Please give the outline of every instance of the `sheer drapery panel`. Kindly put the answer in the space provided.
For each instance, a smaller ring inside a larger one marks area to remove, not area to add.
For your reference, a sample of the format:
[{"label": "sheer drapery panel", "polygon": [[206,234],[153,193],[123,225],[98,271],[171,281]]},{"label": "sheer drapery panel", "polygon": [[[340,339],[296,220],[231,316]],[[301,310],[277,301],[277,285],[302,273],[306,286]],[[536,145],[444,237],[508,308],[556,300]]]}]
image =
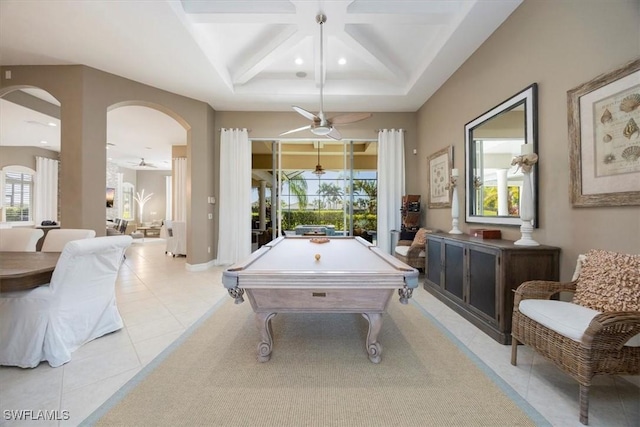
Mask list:
[{"label": "sheer drapery panel", "polygon": [[176,221],[182,221],[186,222],[187,218],[187,158],[174,158],[173,161],[174,194],[173,201],[174,199],[173,212],[174,214],[172,219]]},{"label": "sheer drapery panel", "polygon": [[241,260],[248,256],[251,252],[251,146],[246,129],[221,129],[220,148],[220,177],[219,212],[219,233],[217,257],[217,263],[221,265],[231,264]]},{"label": "sheer drapery panel", "polygon": [[401,227],[401,200],[405,190],[405,163],[404,140],[404,130],[384,129],[378,132],[378,158],[377,162],[378,176],[377,239],[377,246],[388,253],[392,253],[390,231]]},{"label": "sheer drapery panel", "polygon": [[52,220],[57,221],[58,209],[58,169],[59,161],[52,159],[36,156],[36,172],[34,182],[34,212],[33,219],[35,224],[38,225],[45,220]]}]

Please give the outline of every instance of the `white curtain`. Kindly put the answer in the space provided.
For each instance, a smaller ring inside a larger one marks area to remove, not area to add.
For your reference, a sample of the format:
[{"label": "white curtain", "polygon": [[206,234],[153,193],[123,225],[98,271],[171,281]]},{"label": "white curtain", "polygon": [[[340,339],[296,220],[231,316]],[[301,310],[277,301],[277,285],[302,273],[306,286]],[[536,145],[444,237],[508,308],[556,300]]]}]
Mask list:
[{"label": "white curtain", "polygon": [[219,206],[219,232],[217,258],[217,263],[222,265],[235,263],[247,257],[251,252],[251,146],[246,129],[221,129],[220,156],[220,183]]},{"label": "white curtain", "polygon": [[172,176],[165,176],[165,201],[166,199],[165,208],[165,220],[172,220],[172,199],[173,195],[172,188]]},{"label": "white curtain", "polygon": [[187,158],[174,158],[173,160],[174,194],[174,211],[173,220],[187,222]]},{"label": "white curtain", "polygon": [[118,218],[123,218],[123,209],[124,205],[123,200],[123,187],[124,173],[117,173],[117,185],[116,190],[115,205],[117,208]]},{"label": "white curtain", "polygon": [[405,173],[404,130],[384,129],[379,131],[378,138],[378,159],[377,163],[378,175],[377,240],[377,245],[383,250],[392,253],[390,231],[395,229],[399,230],[401,226],[401,204],[405,189]]},{"label": "white curtain", "polygon": [[46,158],[36,156],[36,172],[34,182],[34,210],[33,219],[35,224],[38,225],[44,220],[52,220],[57,221],[58,209],[58,169],[59,161],[57,160]]}]

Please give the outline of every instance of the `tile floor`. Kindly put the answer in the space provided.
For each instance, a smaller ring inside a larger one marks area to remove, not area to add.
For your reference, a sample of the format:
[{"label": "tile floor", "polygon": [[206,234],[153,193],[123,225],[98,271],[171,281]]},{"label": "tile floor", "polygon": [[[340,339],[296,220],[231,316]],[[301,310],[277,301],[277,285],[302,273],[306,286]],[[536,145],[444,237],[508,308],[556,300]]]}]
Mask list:
[{"label": "tile floor", "polygon": [[[174,258],[164,254],[164,241],[145,238],[143,243],[135,243],[129,250],[117,283],[117,299],[126,328],[87,344],[73,354],[72,361],[57,369],[43,363],[33,370],[0,366],[0,426],[75,426],[90,414],[179,336],[226,294],[221,284],[221,267],[199,272],[190,272],[185,269],[185,258]],[[520,347],[517,368],[510,365],[510,347],[498,344],[421,288],[414,293],[414,298],[454,336],[526,400],[554,426],[581,426],[578,420],[578,386],[575,382],[525,347]],[[622,378],[599,377],[591,391],[590,426],[621,426],[636,427],[640,425],[640,382],[635,376],[632,383]],[[38,421],[30,422],[5,420],[8,409],[69,411],[70,420],[57,422]]]}]

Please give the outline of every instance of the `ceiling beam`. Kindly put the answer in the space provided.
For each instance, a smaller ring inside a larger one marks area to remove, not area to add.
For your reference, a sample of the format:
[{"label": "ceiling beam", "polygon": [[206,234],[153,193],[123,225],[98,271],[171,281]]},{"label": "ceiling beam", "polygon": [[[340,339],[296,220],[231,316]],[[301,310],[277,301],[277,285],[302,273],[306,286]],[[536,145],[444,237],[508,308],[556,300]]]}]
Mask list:
[{"label": "ceiling beam", "polygon": [[258,42],[261,46],[255,53],[245,60],[238,70],[233,76],[233,81],[235,85],[241,85],[246,83],[296,45],[303,41],[306,35],[299,32],[295,26],[288,25],[283,27],[268,40],[261,38]]},{"label": "ceiling beam", "polygon": [[342,40],[345,44],[351,48],[365,61],[386,78],[391,81],[400,82],[406,80],[406,72],[397,66],[398,61],[383,51],[374,40],[363,32],[361,27],[356,25],[348,25],[344,28]]}]

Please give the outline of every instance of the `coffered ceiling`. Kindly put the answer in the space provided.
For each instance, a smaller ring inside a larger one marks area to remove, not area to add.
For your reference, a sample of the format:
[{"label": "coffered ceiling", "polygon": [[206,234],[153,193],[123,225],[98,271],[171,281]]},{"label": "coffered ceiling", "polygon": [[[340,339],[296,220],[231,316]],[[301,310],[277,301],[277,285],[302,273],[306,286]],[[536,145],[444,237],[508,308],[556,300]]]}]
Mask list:
[{"label": "coffered ceiling", "polygon": [[[341,112],[414,112],[423,104],[520,4],[522,0],[277,0],[229,1],[225,0],[87,1],[56,0],[38,1],[2,0],[0,4],[0,65],[83,64],[208,103],[218,111],[290,111],[293,104],[316,113],[319,109],[319,82],[324,79],[324,110]],[[319,12],[327,16],[324,26],[324,70],[320,69],[320,31],[315,19]]]}]

